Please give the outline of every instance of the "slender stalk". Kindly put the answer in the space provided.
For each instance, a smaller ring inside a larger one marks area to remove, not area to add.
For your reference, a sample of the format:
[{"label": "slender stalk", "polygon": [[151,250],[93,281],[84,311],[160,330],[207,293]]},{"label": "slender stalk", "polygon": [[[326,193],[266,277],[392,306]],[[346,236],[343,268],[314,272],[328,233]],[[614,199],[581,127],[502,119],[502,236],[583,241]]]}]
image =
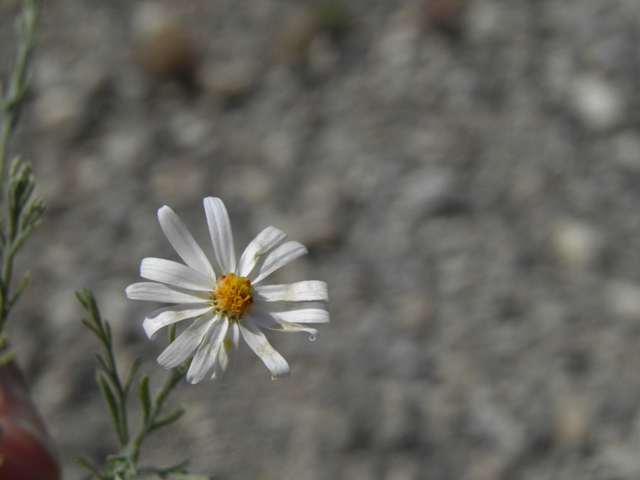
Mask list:
[{"label": "slender stalk", "polygon": [[[19,31],[18,45],[15,62],[11,69],[6,92],[0,84],[0,189],[7,188],[5,180],[5,174],[10,138],[19,118],[29,81],[27,69],[32,52],[35,45],[35,31],[38,20],[38,11],[35,0],[23,0],[21,14],[21,20],[18,25]],[[2,333],[12,303],[10,294],[14,256],[19,246],[26,236],[25,232],[16,233],[15,228],[22,225],[13,225],[10,219],[8,226],[10,233],[6,238],[1,252],[2,256],[0,275],[0,334]],[[7,211],[9,212],[9,203],[7,203]]]},{"label": "slender stalk", "polygon": [[149,416],[140,426],[137,432],[129,441],[122,452],[122,456],[128,458],[134,466],[139,456],[139,452],[142,442],[145,437],[153,428],[162,408],[164,402],[171,391],[176,385],[185,375],[190,363],[190,359],[185,366],[184,364],[169,371],[161,387],[155,394]]},{"label": "slender stalk", "polygon": [[[117,393],[120,407],[120,414],[118,420],[120,434],[118,436],[121,443],[121,447],[125,445],[129,438],[126,403],[126,399],[127,395],[120,379],[119,375],[115,374],[110,376]],[[105,349],[108,366],[111,372],[117,372],[117,368],[112,345],[110,344],[108,348]],[[111,343],[111,333],[109,333],[109,339]]]},{"label": "slender stalk", "polygon": [[4,184],[4,174],[10,136],[16,124],[22,109],[23,100],[28,86],[27,66],[35,45],[35,31],[38,20],[38,11],[34,0],[24,0],[22,8],[21,35],[16,56],[15,64],[12,68],[6,93],[0,89],[0,107],[0,185]]},{"label": "slender stalk", "polygon": [[[3,108],[2,111],[2,115],[0,115],[0,123],[1,127],[0,134],[0,184],[2,181],[4,166],[8,150],[9,137],[12,130],[12,115]],[[4,107],[4,100],[2,103]]]},{"label": "slender stalk", "polygon": [[10,286],[13,268],[14,250],[12,245],[8,245],[4,253],[2,260],[2,265],[0,291],[0,333],[4,331],[4,327],[10,308]]}]

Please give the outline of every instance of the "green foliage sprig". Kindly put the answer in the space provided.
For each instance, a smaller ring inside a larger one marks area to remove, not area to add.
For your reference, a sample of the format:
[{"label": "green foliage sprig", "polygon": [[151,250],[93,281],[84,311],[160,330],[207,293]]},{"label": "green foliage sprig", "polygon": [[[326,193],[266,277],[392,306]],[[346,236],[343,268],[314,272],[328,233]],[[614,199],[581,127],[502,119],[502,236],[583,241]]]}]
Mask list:
[{"label": "green foliage sprig", "polygon": [[[128,395],[140,367],[140,358],[135,358],[124,381],[119,376],[113,349],[113,336],[108,322],[102,319],[91,290],[84,289],[76,294],[77,299],[89,314],[91,320],[81,319],[82,323],[97,337],[103,348],[103,353],[94,355],[98,364],[97,381],[112,419],[113,425],[120,447],[120,453],[107,457],[107,465],[101,470],[90,460],[84,457],[75,458],[74,463],[87,469],[90,473],[89,479],[108,480],[128,480],[138,474],[151,473],[162,479],[191,480],[208,480],[207,476],[191,475],[186,472],[184,463],[169,468],[137,468],[141,444],[148,434],[179,419],[185,411],[182,406],[164,413],[163,405],[170,392],[185,375],[191,363],[191,357],[179,366],[169,370],[160,388],[152,395],[148,376],[143,375],[138,382],[138,394],[142,412],[142,420],[135,433],[130,435],[127,417]],[[170,342],[175,338],[175,329],[171,329]]]},{"label": "green foliage sprig", "polygon": [[29,278],[28,274],[23,275],[17,286],[12,286],[13,267],[16,254],[34,228],[38,226],[44,210],[44,202],[40,199],[32,199],[35,183],[30,164],[21,161],[19,156],[12,161],[6,180],[5,167],[11,135],[15,128],[22,110],[26,93],[29,83],[27,68],[35,43],[35,30],[38,22],[39,14],[35,0],[24,0],[17,23],[18,43],[16,57],[10,71],[6,89],[0,83],[0,189],[5,191],[5,211],[0,221],[0,336],[3,352],[0,358],[0,365],[8,362],[14,356],[13,352],[4,346],[5,337],[4,330],[9,312],[28,284]]},{"label": "green foliage sprig", "polygon": [[35,45],[35,31],[38,23],[39,13],[35,0],[23,0],[21,14],[17,22],[17,28],[19,40],[15,62],[10,70],[8,85],[5,91],[0,83],[0,184],[2,184],[10,136],[19,119],[29,82],[27,70],[28,64]]},{"label": "green foliage sprig", "polygon": [[6,209],[6,216],[0,222],[0,252],[1,260],[0,283],[0,334],[2,334],[10,310],[23,292],[29,281],[28,273],[23,275],[17,286],[12,290],[13,265],[17,252],[31,232],[40,224],[42,215],[45,208],[44,203],[40,198],[31,199],[35,185],[35,181],[29,164],[21,162],[19,156],[12,163],[7,184],[5,205]]}]

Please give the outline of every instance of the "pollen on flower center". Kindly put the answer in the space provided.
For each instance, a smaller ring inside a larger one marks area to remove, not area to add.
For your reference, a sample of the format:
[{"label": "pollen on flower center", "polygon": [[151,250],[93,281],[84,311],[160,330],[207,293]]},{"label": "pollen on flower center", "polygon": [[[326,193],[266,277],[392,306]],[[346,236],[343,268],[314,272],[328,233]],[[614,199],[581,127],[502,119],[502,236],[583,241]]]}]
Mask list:
[{"label": "pollen on flower center", "polygon": [[225,312],[234,316],[238,316],[248,310],[254,302],[251,293],[251,280],[242,277],[238,277],[232,273],[227,274],[229,275],[224,275],[219,278],[216,290],[213,294],[214,303],[217,308]]}]

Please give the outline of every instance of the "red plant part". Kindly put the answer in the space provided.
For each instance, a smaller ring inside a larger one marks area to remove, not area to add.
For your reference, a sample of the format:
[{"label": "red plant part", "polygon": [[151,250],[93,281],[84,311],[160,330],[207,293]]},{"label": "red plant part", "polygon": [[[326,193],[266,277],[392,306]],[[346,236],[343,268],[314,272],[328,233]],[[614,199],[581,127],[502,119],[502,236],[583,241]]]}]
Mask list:
[{"label": "red plant part", "polygon": [[2,430],[0,434],[0,479],[13,480],[61,480],[60,472],[52,441],[48,435],[44,426],[28,393],[26,385],[21,373],[14,361],[0,367],[0,426]]}]

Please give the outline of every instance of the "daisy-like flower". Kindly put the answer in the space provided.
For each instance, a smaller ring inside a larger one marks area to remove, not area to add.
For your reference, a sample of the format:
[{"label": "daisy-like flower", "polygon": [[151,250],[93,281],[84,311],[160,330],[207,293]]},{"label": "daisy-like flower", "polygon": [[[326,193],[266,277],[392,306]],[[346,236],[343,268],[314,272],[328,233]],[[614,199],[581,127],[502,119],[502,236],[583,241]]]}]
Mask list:
[{"label": "daisy-like flower", "polygon": [[161,227],[168,240],[186,265],[168,260],[153,258],[143,258],[140,269],[140,276],[157,283],[146,282],[131,284],[125,291],[130,299],[169,303],[173,305],[153,311],[143,322],[143,328],[151,340],[159,329],[183,320],[194,319],[193,323],[172,342],[157,359],[164,368],[176,367],[194,353],[193,359],[186,377],[189,382],[198,383],[213,368],[213,378],[220,379],[224,373],[230,371],[236,355],[241,335],[270,371],[273,379],[289,376],[290,370],[287,362],[269,343],[260,328],[290,332],[307,331],[313,341],[318,333],[316,329],[308,327],[307,323],[329,323],[327,284],[320,281],[306,281],[282,285],[259,285],[269,274],[308,252],[302,244],[294,241],[284,242],[286,234],[274,227],[267,227],[249,244],[237,262],[233,242],[233,236],[227,211],[221,199],[210,197],[203,199],[210,235],[220,273],[218,277],[207,257],[175,213],[167,205],[159,209],[158,216]]}]

